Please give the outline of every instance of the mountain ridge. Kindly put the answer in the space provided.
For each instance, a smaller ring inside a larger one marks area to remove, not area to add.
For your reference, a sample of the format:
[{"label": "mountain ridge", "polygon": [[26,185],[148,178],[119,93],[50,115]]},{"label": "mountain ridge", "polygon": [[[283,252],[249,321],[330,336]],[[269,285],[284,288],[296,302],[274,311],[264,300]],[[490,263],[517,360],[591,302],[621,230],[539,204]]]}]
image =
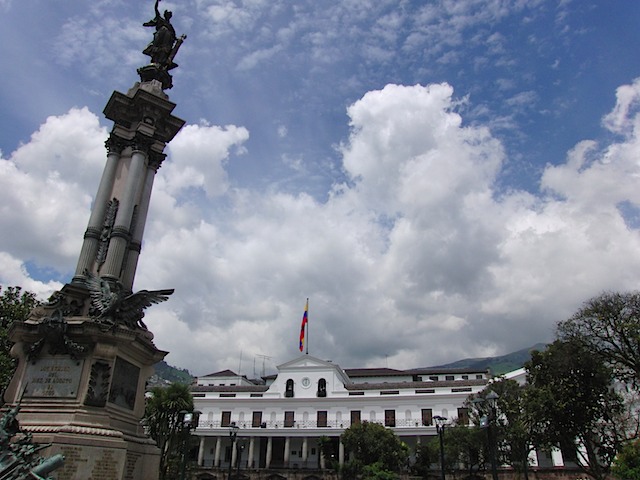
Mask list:
[{"label": "mountain ridge", "polygon": [[530,360],[532,351],[536,350],[540,351],[546,349],[546,344],[542,343],[538,343],[530,347],[513,352],[504,355],[493,357],[469,358],[460,360],[446,364],[434,366],[429,368],[440,368],[444,369],[465,368],[483,370],[490,370],[493,376],[498,376],[523,367],[526,362]]}]

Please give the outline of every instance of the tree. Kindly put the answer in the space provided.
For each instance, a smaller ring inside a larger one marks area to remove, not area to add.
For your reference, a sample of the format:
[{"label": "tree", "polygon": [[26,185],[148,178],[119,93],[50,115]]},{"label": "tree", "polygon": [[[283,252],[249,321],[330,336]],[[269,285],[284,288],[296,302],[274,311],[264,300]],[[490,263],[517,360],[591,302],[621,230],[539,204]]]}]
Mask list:
[{"label": "tree", "polygon": [[529,407],[536,417],[535,434],[541,445],[549,448],[560,446],[565,457],[574,454],[577,465],[587,474],[599,480],[606,478],[612,463],[624,440],[625,428],[623,417],[624,410],[622,399],[613,389],[611,368],[603,363],[580,341],[565,341],[557,340],[543,352],[533,352],[531,359],[526,365],[530,387],[527,393]]},{"label": "tree", "polygon": [[415,449],[415,462],[412,468],[414,473],[424,478],[427,478],[431,472],[431,465],[438,462],[439,458],[439,439],[436,438],[426,443],[419,443]]},{"label": "tree", "polygon": [[[511,465],[516,471],[523,472],[526,480],[528,476],[529,454],[534,448],[537,443],[535,438],[533,426],[535,422],[535,412],[531,412],[527,405],[526,388],[519,385],[516,381],[502,378],[494,382],[474,398],[485,398],[489,392],[494,391],[498,396],[497,400],[495,425],[497,454],[499,463]],[[471,398],[468,402],[470,417],[477,424],[479,419],[484,414]]]},{"label": "tree", "polygon": [[181,463],[181,456],[184,452],[185,444],[183,443],[190,439],[185,437],[181,422],[183,418],[184,412],[193,412],[194,408],[193,399],[188,385],[177,383],[164,387],[156,387],[152,388],[147,402],[143,421],[146,426],[149,436],[155,441],[161,452],[160,463],[160,480],[178,478],[178,469]]},{"label": "tree", "polygon": [[617,478],[627,480],[640,480],[640,440],[637,439],[626,444],[622,449],[616,458],[612,466],[611,471]]},{"label": "tree", "polygon": [[471,428],[466,425],[453,425],[445,430],[445,470],[454,473],[461,469],[465,472],[465,477],[473,478],[478,472],[484,470],[486,462],[489,458],[487,436],[485,431],[479,428]]},{"label": "tree", "polygon": [[640,381],[640,292],[624,293],[617,293],[607,292],[589,300],[569,319],[558,324],[557,332],[559,339],[580,341],[590,350],[593,355],[597,355],[612,368],[617,378],[624,382],[630,381],[637,386]]},{"label": "tree", "polygon": [[33,309],[41,303],[32,292],[24,291],[18,286],[8,287],[3,291],[0,285],[0,392],[4,391],[8,385],[14,373],[16,366],[15,360],[10,356],[10,352],[12,345],[8,337],[8,330],[14,322],[20,322],[26,320]]},{"label": "tree", "polygon": [[[383,472],[397,472],[405,465],[409,455],[409,450],[406,444],[400,441],[393,431],[380,424],[365,421],[353,424],[345,430],[341,437],[343,444],[352,457],[348,468],[358,474],[366,474],[361,478],[382,478]],[[363,467],[376,465],[366,471]]]}]

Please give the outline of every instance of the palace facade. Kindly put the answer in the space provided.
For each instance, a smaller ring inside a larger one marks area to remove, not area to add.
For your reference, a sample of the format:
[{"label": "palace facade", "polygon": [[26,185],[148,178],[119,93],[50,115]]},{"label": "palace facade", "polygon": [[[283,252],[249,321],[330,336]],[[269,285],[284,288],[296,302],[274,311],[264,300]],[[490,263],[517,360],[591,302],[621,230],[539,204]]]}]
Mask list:
[{"label": "palace facade", "polygon": [[[195,407],[200,413],[198,426],[194,432],[199,438],[198,463],[202,470],[221,471],[239,468],[243,470],[322,470],[326,461],[320,453],[320,442],[331,442],[336,462],[345,463],[345,451],[339,439],[343,431],[355,422],[378,422],[390,428],[414,451],[418,443],[429,441],[437,435],[434,417],[444,417],[450,422],[469,422],[464,404],[469,395],[482,391],[492,381],[489,372],[464,369],[423,369],[399,370],[384,368],[342,369],[339,365],[306,354],[277,367],[277,374],[258,381],[252,380],[228,370],[199,377],[192,388]],[[543,467],[563,466],[560,451],[540,455],[532,454],[532,465]],[[507,376],[520,381],[524,381],[524,373],[521,369]]]}]

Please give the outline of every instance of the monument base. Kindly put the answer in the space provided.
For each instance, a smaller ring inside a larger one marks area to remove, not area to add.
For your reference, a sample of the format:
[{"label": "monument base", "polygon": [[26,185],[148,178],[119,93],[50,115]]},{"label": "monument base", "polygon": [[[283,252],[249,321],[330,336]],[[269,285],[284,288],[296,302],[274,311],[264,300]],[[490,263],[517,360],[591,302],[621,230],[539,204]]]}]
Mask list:
[{"label": "monument base", "polygon": [[144,414],[146,381],[154,373],[154,365],[165,357],[166,352],[158,350],[152,342],[153,334],[141,328],[134,329],[120,325],[106,326],[89,317],[78,306],[87,304],[77,297],[87,294],[81,290],[68,285],[63,290],[65,301],[36,309],[27,321],[13,324],[10,331],[10,339],[15,342],[11,354],[19,360],[17,370],[5,394],[5,402],[20,406],[18,417],[21,429],[32,434],[35,442],[51,445],[42,452],[48,455],[60,453],[65,456],[65,463],[56,473],[57,480],[158,480],[160,452],[152,440],[148,438],[140,422]]},{"label": "monument base", "polygon": [[106,431],[96,432],[97,428],[90,432],[85,429],[77,429],[77,432],[61,432],[53,434],[34,434],[34,439],[40,444],[52,444],[45,452],[50,455],[58,453],[63,455],[65,459],[64,466],[56,471],[56,480],[71,480],[82,479],[109,480],[117,479],[128,480],[158,480],[160,454],[158,448],[152,443],[140,443],[139,439],[127,441],[120,432]]}]

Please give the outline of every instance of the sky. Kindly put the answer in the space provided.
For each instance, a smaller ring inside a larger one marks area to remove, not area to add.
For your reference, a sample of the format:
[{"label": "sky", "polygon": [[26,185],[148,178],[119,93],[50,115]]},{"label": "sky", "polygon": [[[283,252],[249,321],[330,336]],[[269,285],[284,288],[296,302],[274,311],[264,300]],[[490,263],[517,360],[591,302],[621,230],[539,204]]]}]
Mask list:
[{"label": "sky", "polygon": [[[162,0],[160,10],[172,10],[175,30],[188,36],[178,53],[169,96],[186,125],[165,150],[168,155],[156,177],[134,290],[176,288],[169,301],[146,310],[145,322],[168,363],[200,376],[226,369],[252,377],[273,372],[276,366],[297,357],[302,313],[309,298],[308,353],[347,368],[382,367],[404,369],[437,365],[465,358],[501,355],[554,339],[556,323],[571,316],[586,300],[605,291],[631,291],[640,289],[640,2],[621,0],[299,0]],[[150,61],[142,52],[154,32],[141,24],[154,17],[152,0],[0,0],[0,286],[19,285],[45,299],[72,278],[106,156],[104,143],[113,125],[101,113],[113,91],[126,92],[139,80],[136,70]]]}]

